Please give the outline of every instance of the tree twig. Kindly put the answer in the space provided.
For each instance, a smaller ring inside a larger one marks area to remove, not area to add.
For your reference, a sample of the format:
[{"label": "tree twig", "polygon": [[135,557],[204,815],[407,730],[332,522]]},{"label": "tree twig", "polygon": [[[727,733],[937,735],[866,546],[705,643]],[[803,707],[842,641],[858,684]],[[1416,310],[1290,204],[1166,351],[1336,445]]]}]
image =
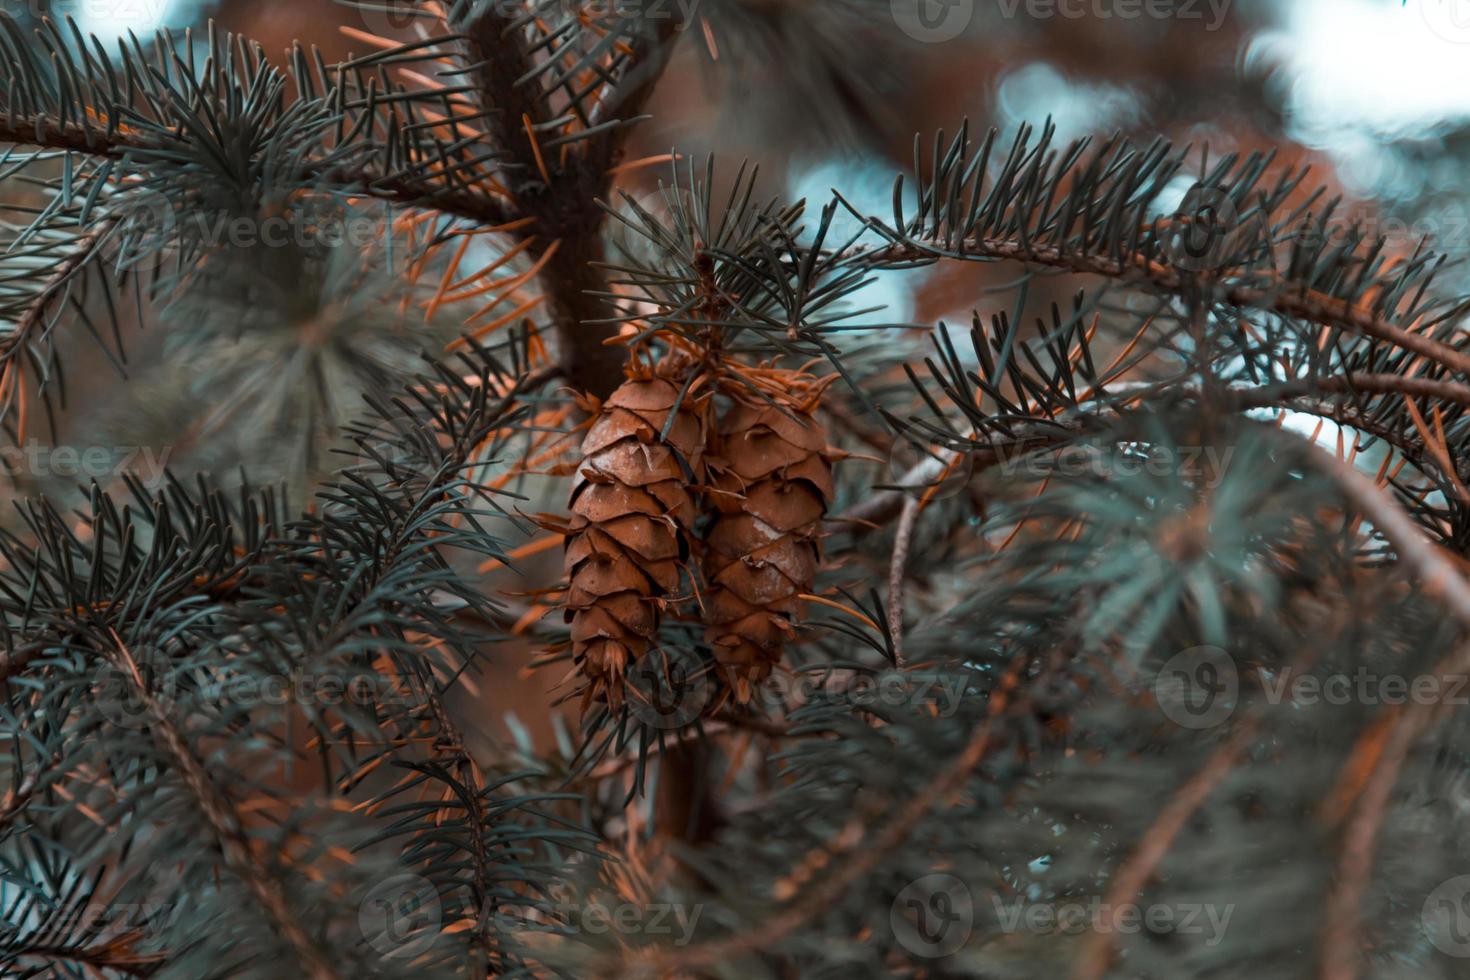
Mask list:
[{"label": "tree twig", "polygon": [[[1324,412],[1320,406],[1293,403],[1315,392],[1385,394],[1396,393],[1411,397],[1438,398],[1470,406],[1470,385],[1444,379],[1405,377],[1388,374],[1352,374],[1286,382],[1278,384],[1227,390],[1229,397],[1223,404],[1237,411],[1265,408],[1294,408],[1308,414],[1324,415],[1346,426],[1361,428],[1390,443],[1411,457],[1418,467],[1434,461],[1425,454],[1406,447],[1396,434],[1340,411]],[[977,443],[971,451],[969,463],[973,474],[1033,452],[1064,444],[1112,415],[1101,411],[1095,416],[1048,424],[1032,423],[1016,427],[1009,440],[995,439],[988,443]],[[909,490],[888,489],[875,492],[828,522],[832,530],[849,530],[880,525],[901,514]],[[900,477],[896,483],[905,488],[923,486],[937,478],[951,462],[947,450],[925,458]]]},{"label": "tree twig", "polygon": [[1073,973],[1073,980],[1098,980],[1104,975],[1112,956],[1114,934],[1124,931],[1120,917],[1142,891],[1190,819],[1230,771],[1255,732],[1253,724],[1241,723],[1200,770],[1175,793],[1140,839],[1141,843],[1113,878],[1101,908],[1110,911],[1109,928],[1095,930],[1087,937]]},{"label": "tree twig", "polygon": [[[1136,252],[1117,259],[1111,254],[1090,254],[1056,245],[1038,245],[1018,239],[986,238],[967,240],[956,252],[897,244],[866,250],[853,249],[850,255],[869,257],[876,263],[1000,259],[1030,263],[1125,281],[1131,276],[1145,280],[1155,290],[1180,295],[1200,286],[1197,278]],[[1216,296],[1236,306],[1261,309],[1319,324],[1341,327],[1395,344],[1470,377],[1470,355],[1429,337],[1400,328],[1369,309],[1284,280],[1263,286],[1219,281]]]},{"label": "tree twig", "polygon": [[812,919],[829,910],[852,885],[871,871],[909,836],[931,809],[960,789],[989,751],[996,721],[1009,708],[1027,659],[1018,657],[991,694],[984,719],[976,727],[964,748],[927,786],[890,816],[873,836],[825,878],[805,889],[801,897],[780,913],[747,930],[726,937],[684,947],[653,947],[624,951],[620,958],[604,963],[596,975],[634,976],[663,976],[728,964],[754,950],[770,949]]},{"label": "tree twig", "polygon": [[[605,398],[622,382],[625,351],[609,343],[618,336],[618,324],[606,322],[604,303],[597,297],[610,289],[601,264],[606,258],[602,239],[605,215],[597,201],[611,181],[608,171],[620,150],[627,125],[586,137],[594,147],[590,154],[572,157],[567,168],[545,158],[535,140],[536,127],[546,123],[540,101],[528,94],[523,79],[532,73],[533,62],[513,21],[495,4],[485,4],[450,25],[467,36],[477,59],[473,73],[487,107],[499,110],[491,115],[490,134],[509,152],[511,166],[506,181],[522,211],[536,218],[530,252],[540,258],[553,242],[560,243],[538,274],[558,344],[557,356],[569,381],[577,388]],[[672,12],[646,42],[636,45],[627,72],[604,93],[608,111],[637,112],[656,84],[674,44]]]},{"label": "tree twig", "polygon": [[302,927],[278,882],[265,872],[253,855],[249,840],[239,815],[189,748],[169,713],[150,690],[132,654],[114,631],[110,631],[112,643],[108,656],[127,680],[149,720],[149,730],[158,746],[169,759],[215,838],[226,866],[239,878],[261,907],[274,930],[296,955],[307,976],[315,980],[337,980],[339,974]]},{"label": "tree twig", "polygon": [[[1357,938],[1362,898],[1370,883],[1379,832],[1391,794],[1410,750],[1443,706],[1438,699],[1430,702],[1415,701],[1399,710],[1366,783],[1360,802],[1346,829],[1336,882],[1325,908],[1320,977],[1324,980],[1356,980],[1363,960]],[[1470,585],[1454,564],[1369,477],[1326,450],[1314,448],[1304,453],[1308,462],[1335,482],[1349,502],[1389,540],[1399,557],[1419,579],[1421,590],[1440,601],[1463,625],[1470,628]],[[1470,671],[1470,644],[1464,644],[1438,666],[1437,676],[1445,681]],[[1455,684],[1441,683],[1437,689],[1445,693],[1458,689]]]},{"label": "tree twig", "polygon": [[[344,168],[339,164],[315,164],[306,160],[300,173],[304,180],[317,182],[317,188],[339,187],[381,200],[406,206],[432,209],[484,225],[504,225],[519,217],[503,203],[485,194],[439,188],[406,174],[384,175]],[[141,150],[158,150],[158,142],[122,131],[104,135],[73,123],[46,125],[38,136],[33,120],[17,120],[0,115],[0,142],[50,149],[68,150],[91,156],[118,159]]]},{"label": "tree twig", "polygon": [[894,652],[896,666],[901,669],[907,665],[903,650],[904,583],[910,548],[921,506],[919,498],[909,494],[903,503],[896,532],[889,573],[888,613],[890,637]]}]

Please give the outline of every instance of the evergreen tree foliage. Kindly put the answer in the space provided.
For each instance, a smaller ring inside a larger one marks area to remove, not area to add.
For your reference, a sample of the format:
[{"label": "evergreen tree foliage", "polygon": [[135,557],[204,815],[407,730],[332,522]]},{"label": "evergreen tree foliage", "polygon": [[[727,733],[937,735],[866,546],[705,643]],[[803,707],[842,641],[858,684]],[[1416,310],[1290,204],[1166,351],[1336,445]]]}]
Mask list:
[{"label": "evergreen tree foliage", "polygon": [[[1124,138],[1061,140],[1049,119],[1007,133],[970,127],[921,136],[883,211],[839,187],[823,200],[786,200],[749,164],[683,153],[629,160],[628,142],[693,14],[654,0],[583,9],[555,0],[354,3],[365,23],[404,24],[340,63],[300,45],[281,55],[214,27],[104,45],[69,20],[0,18],[0,426],[8,448],[58,441],[97,368],[156,336],[196,372],[182,395],[151,397],[144,428],[188,420],[188,468],[45,486],[15,475],[0,540],[0,970],[15,977],[1280,977],[1457,977],[1465,974],[1467,690],[1470,613],[1470,357],[1454,260],[1427,243],[1407,252],[1338,215],[1342,204],[1277,155]],[[843,105],[842,128],[876,126],[884,73],[855,71],[873,6],[719,3],[706,13],[738,64],[817,38],[788,70],[802,99]],[[868,301],[873,283],[978,264],[1005,268],[1003,288],[975,290],[964,322],[900,323]],[[476,696],[510,665],[564,699],[554,738],[483,748]],[[619,178],[651,165],[664,174],[654,195],[630,194]]]}]

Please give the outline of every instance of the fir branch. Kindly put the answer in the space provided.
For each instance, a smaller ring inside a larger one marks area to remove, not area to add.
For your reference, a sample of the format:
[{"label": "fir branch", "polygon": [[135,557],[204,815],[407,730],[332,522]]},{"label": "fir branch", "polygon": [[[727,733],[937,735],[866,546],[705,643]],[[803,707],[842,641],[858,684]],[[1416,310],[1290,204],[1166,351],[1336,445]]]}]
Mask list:
[{"label": "fir branch", "polygon": [[[1401,710],[1390,708],[1392,720],[1345,833],[1335,886],[1328,895],[1322,938],[1321,980],[1356,980],[1362,968],[1359,935],[1361,901],[1371,879],[1384,812],[1410,750],[1437,715],[1444,711],[1443,692],[1435,702],[1415,702]],[[1470,584],[1460,571],[1366,475],[1322,449],[1302,447],[1302,454],[1309,465],[1329,476],[1352,506],[1366,516],[1394,546],[1398,556],[1416,576],[1419,588],[1445,606],[1464,628],[1470,628]],[[1437,667],[1434,676],[1444,681],[1441,691],[1454,690],[1453,679],[1470,670],[1470,645],[1463,644]]]},{"label": "fir branch", "polygon": [[909,494],[903,502],[895,537],[889,572],[889,596],[888,613],[890,636],[896,664],[900,669],[907,664],[903,653],[902,628],[904,613],[904,587],[906,568],[918,517],[922,504],[918,497]]},{"label": "fir branch", "polygon": [[534,89],[525,79],[531,74],[533,66],[518,20],[507,15],[505,5],[473,0],[455,0],[446,19],[451,28],[465,37],[470,51],[467,70],[474,79],[484,108],[490,111],[485,123],[496,145],[502,148],[508,159],[505,177],[509,189],[524,208],[527,197],[548,191],[538,176],[537,151],[531,138],[535,127],[547,121]]},{"label": "fir branch", "polygon": [[1113,950],[1112,935],[1120,928],[1120,909],[1133,906],[1184,828],[1235,766],[1258,733],[1255,724],[1244,720],[1234,728],[1229,737],[1209,758],[1205,765],[1178,790],[1161,810],[1129,858],[1113,873],[1104,901],[1104,907],[1113,911],[1104,928],[1090,934],[1073,972],[1073,980],[1100,980],[1109,968]]},{"label": "fir branch", "polygon": [[1287,277],[1274,278],[1263,284],[1218,282],[1183,273],[1139,251],[1119,259],[1107,254],[1074,254],[1062,246],[1041,245],[1016,238],[967,240],[955,251],[943,251],[922,246],[894,245],[869,251],[854,250],[848,257],[882,267],[928,262],[940,258],[971,261],[1000,259],[1038,265],[1075,273],[1099,275],[1127,284],[1140,284],[1162,293],[1187,298],[1202,290],[1206,297],[1236,308],[1260,310],[1327,326],[1344,328],[1410,350],[1470,378],[1470,355],[1434,338],[1405,330],[1374,309],[1317,291]]},{"label": "fir branch", "polygon": [[[814,885],[809,885],[800,898],[764,922],[734,935],[681,948],[656,948],[626,953],[620,963],[604,966],[619,976],[673,973],[712,967],[733,961],[754,950],[770,950],[808,922],[829,910],[847,890],[866,876],[909,837],[925,816],[959,790],[989,753],[996,724],[1008,711],[1021,707],[1013,702],[1026,659],[1013,663],[988,696],[986,711],[962,749],[917,796],[897,807],[870,836],[865,834],[860,849]],[[797,868],[813,863],[805,860],[796,862]]]},{"label": "fir branch", "polygon": [[611,170],[621,162],[633,119],[651,97],[672,57],[678,34],[689,25],[671,11],[666,11],[655,19],[651,30],[646,26],[635,34],[621,77],[604,89],[588,117],[588,130],[596,130],[623,116],[626,120],[612,126],[594,140],[586,155],[586,163],[592,173],[600,175],[595,196],[600,198],[605,195],[612,179]]},{"label": "fir branch", "polygon": [[214,782],[204,765],[192,752],[168,711],[149,688],[131,652],[113,630],[110,657],[133,687],[134,694],[149,720],[149,731],[171,762],[183,785],[187,788],[218,845],[226,867],[243,881],[277,933],[294,952],[305,975],[317,980],[335,980],[339,975],[324,952],[302,929],[298,915],[292,910],[280,885],[260,865],[253,853],[240,816],[227,796]]},{"label": "fir branch", "polygon": [[[564,168],[555,157],[549,161],[541,141],[555,128],[572,125],[572,113],[552,119],[548,92],[540,86],[546,63],[537,64],[530,48],[555,48],[549,38],[527,33],[533,17],[511,18],[499,4],[457,0],[448,22],[469,39],[473,72],[486,108],[493,109],[490,128],[511,162],[506,178],[520,208],[537,219],[532,252],[539,257],[556,245],[539,273],[558,340],[558,358],[568,380],[578,388],[604,397],[621,381],[623,352],[609,344],[618,335],[614,325],[599,322],[600,305],[594,296],[607,291],[607,278],[601,273],[603,214],[596,200],[608,187],[626,126],[610,126],[612,112],[637,109],[653,90],[673,45],[675,21],[659,20],[659,31],[649,33],[639,13],[623,18],[595,43],[594,52],[609,51],[623,70],[617,79],[604,82],[598,102],[577,138],[592,145],[587,154],[572,154],[572,163]],[[615,43],[625,35],[636,38],[631,55],[617,55]],[[580,112],[580,100],[574,93],[571,108]]]},{"label": "fir branch", "polygon": [[36,959],[51,963],[71,963],[103,974],[107,971],[133,977],[150,977],[165,963],[162,954],[145,954],[134,951],[133,946],[145,936],[140,930],[115,936],[97,944],[87,945],[62,945],[32,944],[6,951],[6,958],[15,963]]}]

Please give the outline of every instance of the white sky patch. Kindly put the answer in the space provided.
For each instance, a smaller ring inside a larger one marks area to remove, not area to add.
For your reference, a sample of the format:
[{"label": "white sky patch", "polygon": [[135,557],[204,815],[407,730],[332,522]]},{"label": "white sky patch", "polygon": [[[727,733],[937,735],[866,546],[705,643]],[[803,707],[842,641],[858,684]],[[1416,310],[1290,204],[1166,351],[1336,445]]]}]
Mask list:
[{"label": "white sky patch", "polygon": [[[1313,415],[1287,410],[1282,428],[1310,438],[1314,432],[1318,433],[1317,443],[1326,447],[1335,447],[1340,432],[1350,448],[1352,442],[1353,434],[1330,420],[1326,420]],[[1254,411],[1250,414],[1263,421],[1274,422],[1278,414],[1277,409]]]},{"label": "white sky patch", "polygon": [[[831,199],[834,188],[854,207],[889,224],[893,221],[892,186],[895,175],[887,161],[867,157],[847,156],[826,161],[808,170],[793,169],[790,179],[791,198],[807,200],[807,209],[803,221],[810,233],[821,220],[821,208]],[[854,324],[906,323],[913,314],[913,289],[917,282],[914,272],[884,272],[875,274],[875,281],[845,299],[844,308],[855,310],[881,306],[886,308],[850,320]],[[862,223],[840,205],[826,240],[828,247],[843,245],[863,228]],[[907,207],[912,208],[912,179],[905,179],[905,191],[909,198]],[[862,240],[866,245],[882,240],[870,232]]]},{"label": "white sky patch", "polygon": [[1289,0],[1281,14],[1283,28],[1266,33],[1254,43],[1248,56],[1283,65],[1290,77],[1289,107],[1305,132],[1323,139],[1340,129],[1372,129],[1387,135],[1412,134],[1442,122],[1470,117],[1470,0]]},{"label": "white sky patch", "polygon": [[1103,83],[1083,83],[1070,80],[1048,64],[1038,62],[1025,65],[1006,74],[999,83],[998,102],[1002,113],[1012,127],[1026,122],[1038,128],[1049,115],[1056,129],[1056,142],[1060,145],[1091,134],[1136,122],[1138,104],[1126,89]]}]

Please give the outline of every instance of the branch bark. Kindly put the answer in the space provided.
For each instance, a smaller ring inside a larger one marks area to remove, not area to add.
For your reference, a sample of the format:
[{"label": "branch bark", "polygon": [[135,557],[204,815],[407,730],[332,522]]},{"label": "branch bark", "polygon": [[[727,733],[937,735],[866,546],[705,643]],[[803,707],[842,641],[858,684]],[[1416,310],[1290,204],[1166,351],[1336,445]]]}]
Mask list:
[{"label": "branch bark", "polygon": [[[536,142],[537,128],[551,125],[541,99],[534,97],[523,80],[535,67],[520,30],[496,4],[490,4],[450,26],[467,36],[475,61],[473,74],[486,107],[500,110],[488,116],[491,136],[510,156],[506,182],[523,213],[536,218],[530,252],[539,259],[554,241],[560,244],[539,274],[558,348],[558,358],[569,382],[577,388],[605,398],[623,381],[624,351],[610,343],[618,336],[617,324],[589,322],[606,319],[606,307],[596,295],[610,290],[602,267],[604,213],[597,201],[607,190],[628,124],[585,138],[588,148],[584,154],[570,154],[566,166],[544,154]],[[637,113],[654,89],[670,56],[678,21],[671,16],[657,20],[657,29],[635,44],[630,69],[606,91],[593,113]]]},{"label": "branch bark", "polygon": [[195,803],[220,848],[225,866],[238,877],[261,907],[274,930],[295,954],[306,975],[314,980],[337,980],[339,974],[303,928],[291,909],[280,883],[261,868],[252,851],[248,837],[238,813],[190,749],[169,713],[148,687],[134,657],[114,631],[108,657],[132,686],[134,695],[149,719],[149,729],[160,749],[167,757]]},{"label": "branch bark", "polygon": [[[930,262],[941,260],[1011,260],[1126,281],[1130,277],[1144,280],[1157,291],[1181,295],[1206,283],[1138,253],[1121,258],[1078,252],[1056,245],[1034,245],[1018,239],[986,238],[966,241],[958,253],[898,244],[851,253],[854,258],[865,257],[877,264]],[[1416,353],[1470,377],[1470,354],[1397,326],[1374,311],[1283,280],[1266,287],[1243,283],[1230,284],[1221,280],[1217,296],[1236,306],[1260,309],[1329,326],[1335,326],[1380,339]]]},{"label": "branch bark", "polygon": [[[848,860],[831,865],[837,869],[802,892],[802,897],[779,914],[747,930],[720,939],[683,947],[655,947],[625,952],[621,958],[605,964],[595,975],[636,976],[666,976],[728,964],[751,951],[770,949],[817,916],[831,909],[846,891],[875,868],[890,853],[903,843],[931,810],[959,790],[989,752],[996,723],[1010,706],[1027,658],[1017,658],[991,693],[986,713],[959,754],[913,798],[897,808],[873,835],[849,848]],[[808,866],[808,861],[797,861],[796,866]]]},{"label": "branch bark", "polygon": [[[1357,807],[1346,827],[1337,878],[1326,905],[1319,976],[1324,980],[1357,980],[1364,960],[1357,940],[1362,898],[1369,886],[1377,847],[1377,838],[1395,784],[1413,745],[1444,707],[1443,703],[1415,701],[1397,711]],[[1418,578],[1422,590],[1442,603],[1465,627],[1470,628],[1470,584],[1456,566],[1373,480],[1332,453],[1314,447],[1305,451],[1306,462],[1333,480],[1349,502],[1388,539],[1401,559]],[[1463,644],[1436,668],[1442,698],[1459,687],[1450,680],[1470,672],[1470,644]]]},{"label": "branch bark", "polygon": [[[1229,408],[1240,411],[1265,408],[1288,408],[1332,419],[1340,424],[1360,428],[1394,445],[1421,468],[1434,461],[1414,447],[1404,445],[1393,433],[1341,410],[1326,411],[1321,403],[1302,403],[1315,392],[1380,394],[1397,393],[1410,397],[1435,398],[1470,406],[1470,385],[1442,379],[1406,377],[1389,374],[1357,374],[1321,378],[1227,391]],[[1081,434],[1095,418],[1048,425],[1036,423],[1016,427],[1016,433],[1009,441],[997,439],[993,444],[977,445],[971,452],[972,472],[979,472],[1020,456],[1059,445]],[[910,493],[904,490],[884,490],[875,493],[828,522],[830,530],[850,530],[884,524],[900,514]],[[898,480],[905,487],[920,487],[939,477],[950,460],[925,458]]]},{"label": "branch bark", "polygon": [[[353,170],[334,165],[307,163],[300,172],[306,180],[319,180],[323,189],[338,189],[405,206],[429,208],[488,226],[508,223],[519,217],[500,202],[484,194],[439,189],[405,176],[377,175],[364,170]],[[97,157],[119,160],[131,153],[144,153],[158,149],[157,143],[123,131],[104,135],[74,124],[48,126],[39,130],[31,119],[30,125],[20,124],[11,118],[0,118],[0,142],[36,147],[40,149],[66,150]]]}]

